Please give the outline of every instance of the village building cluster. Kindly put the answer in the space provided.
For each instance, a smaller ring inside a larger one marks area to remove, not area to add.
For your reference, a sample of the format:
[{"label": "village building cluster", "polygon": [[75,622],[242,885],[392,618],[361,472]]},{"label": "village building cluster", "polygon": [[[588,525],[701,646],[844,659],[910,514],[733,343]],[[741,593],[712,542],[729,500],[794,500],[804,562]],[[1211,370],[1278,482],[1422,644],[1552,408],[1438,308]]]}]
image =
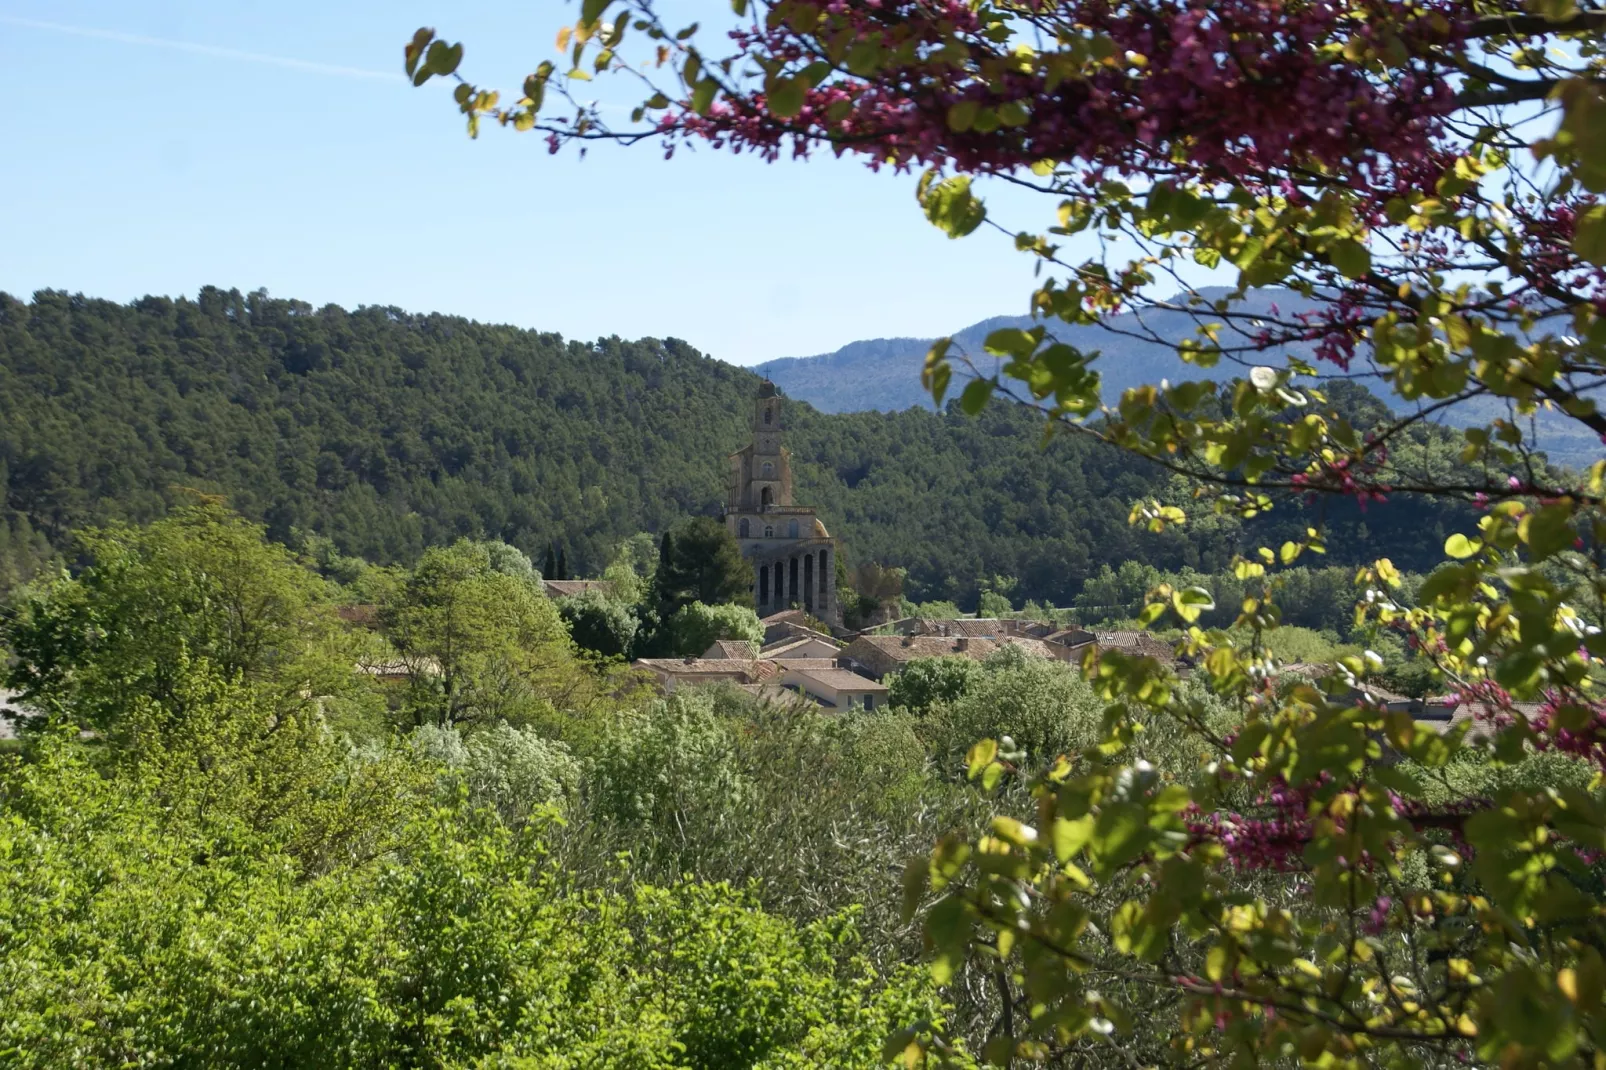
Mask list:
[{"label": "village building cluster", "polygon": [[[1028,656],[1078,664],[1109,651],[1152,658],[1170,667],[1184,669],[1171,646],[1143,632],[1062,627],[1046,622],[1004,618],[900,619],[861,633],[845,630],[834,582],[838,547],[813,507],[794,503],[790,453],[785,449],[781,397],[767,380],[759,390],[751,420],[752,443],[731,456],[725,522],[745,557],[754,563],[753,601],[765,626],[763,644],[720,640],[698,657],[640,659],[633,664],[653,677],[665,694],[696,685],[723,683],[772,700],[806,702],[828,710],[876,709],[887,704],[887,680],[919,658],[960,657],[980,661],[1008,646]],[[1347,697],[1409,714],[1427,729],[1441,733],[1480,715],[1473,707],[1450,700],[1411,699],[1363,683]],[[1279,671],[1284,677],[1311,679],[1327,674],[1328,667],[1289,665]],[[548,592],[563,597],[580,592],[566,588]],[[566,581],[570,587],[591,581]]]}]

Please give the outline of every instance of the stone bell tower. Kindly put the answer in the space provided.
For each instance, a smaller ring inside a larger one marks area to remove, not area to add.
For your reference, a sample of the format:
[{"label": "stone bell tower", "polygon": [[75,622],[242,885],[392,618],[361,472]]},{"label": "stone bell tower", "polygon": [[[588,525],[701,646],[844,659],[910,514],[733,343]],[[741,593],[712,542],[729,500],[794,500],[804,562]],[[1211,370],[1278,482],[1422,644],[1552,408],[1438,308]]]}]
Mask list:
[{"label": "stone bell tower", "polygon": [[794,505],[789,455],[783,444],[782,401],[773,383],[765,380],[755,398],[751,426],[752,444],[730,456],[731,467],[725,520],[745,556],[753,562],[756,574],[754,600],[760,616],[798,607],[831,624],[841,624],[835,580],[836,545],[812,507]]}]

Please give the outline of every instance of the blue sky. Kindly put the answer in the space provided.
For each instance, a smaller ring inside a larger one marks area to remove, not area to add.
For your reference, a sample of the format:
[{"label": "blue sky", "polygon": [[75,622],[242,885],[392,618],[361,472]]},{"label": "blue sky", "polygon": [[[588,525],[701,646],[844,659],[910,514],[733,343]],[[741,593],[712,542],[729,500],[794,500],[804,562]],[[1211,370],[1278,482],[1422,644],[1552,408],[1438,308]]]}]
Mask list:
[{"label": "blue sky", "polygon": [[[551,157],[536,137],[495,130],[469,141],[443,82],[413,90],[400,74],[401,46],[421,24],[466,44],[464,73],[483,83],[511,88],[554,50],[554,34],[578,9],[561,1],[467,5],[438,0],[208,0],[0,0],[0,97],[5,113],[0,190],[0,289],[21,297],[46,287],[124,301],[149,293],[192,294],[204,283],[340,305],[385,304],[557,331],[573,338],[677,336],[733,364],[822,352],[862,337],[940,334],[992,315],[1023,312],[1032,284],[1030,262],[996,234],[951,241],[924,222],[913,197],[913,180],[834,160],[770,165],[708,151],[667,161],[651,146]],[[991,197],[994,214],[1014,226],[1042,225],[1053,206],[1003,192]],[[714,0],[682,0],[685,10],[729,10]]]}]

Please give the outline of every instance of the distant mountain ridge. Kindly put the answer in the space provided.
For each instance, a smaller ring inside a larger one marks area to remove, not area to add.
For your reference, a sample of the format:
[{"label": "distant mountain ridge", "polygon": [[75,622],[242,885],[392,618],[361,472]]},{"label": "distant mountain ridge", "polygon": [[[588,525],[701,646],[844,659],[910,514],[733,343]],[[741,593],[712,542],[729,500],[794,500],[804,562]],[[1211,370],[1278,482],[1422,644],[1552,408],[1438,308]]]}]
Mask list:
[{"label": "distant mountain ridge", "polygon": [[[898,411],[913,406],[932,409],[931,399],[920,386],[919,373],[929,349],[935,338],[885,338],[852,342],[834,352],[810,357],[782,358],[757,365],[754,370],[768,377],[790,396],[807,401],[825,412]],[[1171,346],[1119,335],[1106,328],[1050,324],[1048,334],[1081,350],[1100,354],[1094,365],[1102,374],[1106,400],[1112,400],[1127,388],[1161,379],[1209,379],[1232,376],[1234,364],[1214,372],[1181,362]],[[993,359],[982,351],[989,333],[1004,328],[1029,328],[1040,323],[1029,316],[1001,316],[985,319],[954,333],[955,351],[968,353],[982,369],[990,368]],[[1288,290],[1267,290],[1251,294],[1242,309],[1269,312],[1274,305],[1284,314],[1316,306]],[[1192,336],[1196,324],[1190,315],[1171,312],[1145,313],[1144,322],[1167,340]],[[1227,294],[1225,287],[1201,290],[1209,300]],[[1111,319],[1116,329],[1134,317],[1128,314]]]},{"label": "distant mountain ridge", "polygon": [[[852,342],[831,353],[807,357],[780,358],[754,366],[753,370],[771,379],[787,396],[806,401],[824,412],[899,411],[912,407],[933,409],[930,396],[920,386],[920,372],[926,355],[935,338],[883,338]],[[1050,336],[1097,356],[1092,365],[1101,375],[1105,403],[1113,403],[1127,388],[1163,380],[1222,380],[1244,375],[1243,365],[1228,361],[1211,370],[1182,362],[1172,346],[1120,333],[1137,327],[1136,317],[1130,313],[1110,318],[1106,327],[1047,324]],[[1540,412],[1537,421],[1537,439],[1554,461],[1582,468],[1601,456],[1601,442],[1581,425],[1557,413]],[[994,359],[983,352],[983,342],[992,331],[1011,327],[1025,329],[1041,323],[1030,316],[994,316],[954,333],[955,351],[967,353],[985,373],[994,367]],[[1287,289],[1266,289],[1252,292],[1236,308],[1244,312],[1288,315],[1317,308],[1317,303]],[[1196,317],[1182,312],[1145,311],[1143,325],[1171,343],[1195,335]],[[1503,414],[1503,406],[1493,398],[1479,398],[1444,411],[1440,422],[1456,428],[1482,423]],[[1410,412],[1412,407],[1391,393],[1378,377],[1362,377],[1360,381],[1398,412]],[[1231,291],[1221,287],[1200,289],[1207,300],[1215,300]],[[1289,347],[1309,359],[1313,348],[1309,344]]]}]

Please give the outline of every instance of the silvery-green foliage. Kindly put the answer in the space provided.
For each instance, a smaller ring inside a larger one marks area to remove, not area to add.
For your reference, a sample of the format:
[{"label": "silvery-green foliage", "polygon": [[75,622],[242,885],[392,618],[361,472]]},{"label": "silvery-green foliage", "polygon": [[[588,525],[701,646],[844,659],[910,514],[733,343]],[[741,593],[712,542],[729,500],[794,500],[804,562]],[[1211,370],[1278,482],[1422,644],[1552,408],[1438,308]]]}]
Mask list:
[{"label": "silvery-green foliage", "polygon": [[593,815],[608,821],[674,826],[685,814],[719,808],[750,793],[751,787],[734,762],[735,744],[730,727],[715,711],[708,695],[678,693],[641,711],[628,714],[610,733],[599,754],[588,763],[585,791]]},{"label": "silvery-green foliage", "polygon": [[564,743],[542,737],[534,731],[501,724],[470,732],[466,737],[454,727],[427,725],[414,730],[409,739],[414,751],[445,766],[442,787],[466,786],[471,804],[493,808],[505,819],[516,824],[524,820],[538,807],[561,804],[579,792],[581,765]]}]

